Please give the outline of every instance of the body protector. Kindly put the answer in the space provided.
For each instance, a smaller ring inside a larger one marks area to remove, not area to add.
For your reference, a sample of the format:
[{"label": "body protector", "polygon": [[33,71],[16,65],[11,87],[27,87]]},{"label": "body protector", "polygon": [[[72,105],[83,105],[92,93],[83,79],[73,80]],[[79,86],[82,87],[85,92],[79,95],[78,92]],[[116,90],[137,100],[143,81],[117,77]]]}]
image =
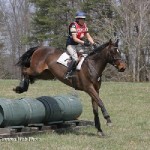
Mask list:
[{"label": "body protector", "polygon": [[69,35],[67,41],[66,46],[71,45],[78,45],[78,43],[74,41],[72,37],[72,33],[76,33],[77,34],[77,38],[80,39],[81,39],[86,35],[84,34],[88,33],[88,29],[85,23],[84,22],[84,26],[83,24],[82,26],[77,23],[78,22],[74,22],[70,24],[69,27]]}]

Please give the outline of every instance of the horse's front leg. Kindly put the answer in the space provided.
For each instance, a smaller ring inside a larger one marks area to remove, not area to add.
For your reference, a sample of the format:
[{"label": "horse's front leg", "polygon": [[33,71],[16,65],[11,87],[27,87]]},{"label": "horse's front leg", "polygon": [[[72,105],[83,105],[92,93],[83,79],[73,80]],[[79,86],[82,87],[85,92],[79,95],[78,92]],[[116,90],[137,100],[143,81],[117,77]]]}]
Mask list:
[{"label": "horse's front leg", "polygon": [[28,90],[30,79],[29,81],[29,76],[25,75],[27,76],[23,75],[22,76],[19,86],[18,86],[12,90],[15,91],[17,93],[22,93]]},{"label": "horse's front leg", "polygon": [[95,127],[96,127],[98,131],[98,135],[104,137],[102,136],[106,136],[105,135],[102,130],[101,127],[101,125],[98,113],[98,106],[96,102],[92,99],[92,104],[94,117]]},{"label": "horse's front leg", "polygon": [[97,92],[93,86],[89,88],[88,93],[91,97],[94,102],[95,100],[95,102],[101,109],[102,113],[104,117],[107,121],[107,125],[111,126],[109,125],[111,125],[111,120],[109,115],[102,101],[99,97],[99,92]]}]

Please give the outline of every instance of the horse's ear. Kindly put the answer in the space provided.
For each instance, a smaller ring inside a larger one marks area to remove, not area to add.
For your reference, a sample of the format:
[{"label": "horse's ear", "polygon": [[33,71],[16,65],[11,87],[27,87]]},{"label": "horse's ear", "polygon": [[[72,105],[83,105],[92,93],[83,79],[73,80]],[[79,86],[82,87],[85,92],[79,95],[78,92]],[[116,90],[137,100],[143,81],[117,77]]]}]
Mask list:
[{"label": "horse's ear", "polygon": [[117,39],[116,43],[115,41],[115,46],[118,47],[119,39]]},{"label": "horse's ear", "polygon": [[112,40],[110,38],[109,43],[110,44],[112,44]]}]

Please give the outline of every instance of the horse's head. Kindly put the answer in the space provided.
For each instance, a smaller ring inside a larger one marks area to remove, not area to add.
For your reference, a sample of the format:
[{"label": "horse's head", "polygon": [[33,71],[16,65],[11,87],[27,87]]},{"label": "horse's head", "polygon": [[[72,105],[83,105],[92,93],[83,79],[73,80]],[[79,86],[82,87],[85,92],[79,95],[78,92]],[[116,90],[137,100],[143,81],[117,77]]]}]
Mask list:
[{"label": "horse's head", "polygon": [[126,68],[126,64],[122,57],[122,53],[120,52],[118,48],[118,44],[119,40],[117,38],[117,40],[114,44],[110,39],[108,49],[108,53],[109,63],[111,64],[118,69],[119,72],[124,72]]}]

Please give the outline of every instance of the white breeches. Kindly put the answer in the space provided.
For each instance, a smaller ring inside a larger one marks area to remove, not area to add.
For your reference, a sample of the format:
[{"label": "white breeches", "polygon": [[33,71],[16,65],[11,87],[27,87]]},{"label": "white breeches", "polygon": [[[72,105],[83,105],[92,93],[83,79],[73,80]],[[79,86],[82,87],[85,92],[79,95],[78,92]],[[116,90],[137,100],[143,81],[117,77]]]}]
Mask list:
[{"label": "white breeches", "polygon": [[77,51],[80,52],[84,52],[84,50],[81,46],[77,45],[68,45],[67,47],[67,51],[76,62],[78,61],[78,58]]}]

